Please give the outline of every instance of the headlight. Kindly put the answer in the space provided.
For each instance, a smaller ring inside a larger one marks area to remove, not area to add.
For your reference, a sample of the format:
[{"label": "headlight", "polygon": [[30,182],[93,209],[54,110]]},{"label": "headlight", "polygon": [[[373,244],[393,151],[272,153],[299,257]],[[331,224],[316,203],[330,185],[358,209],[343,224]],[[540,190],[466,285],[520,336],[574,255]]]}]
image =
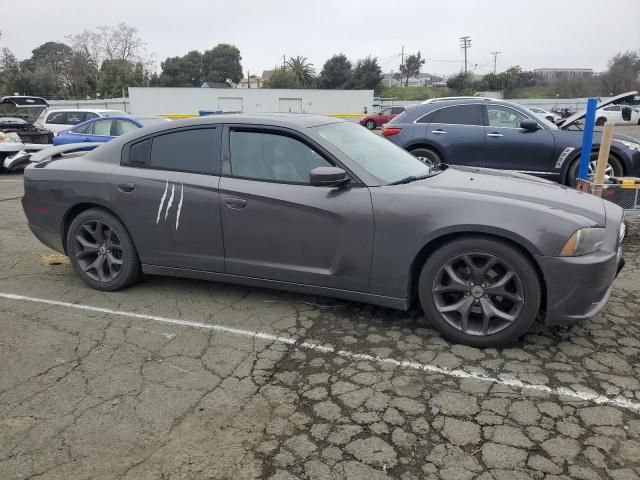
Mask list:
[{"label": "headlight", "polygon": [[5,142],[18,143],[22,143],[22,141],[17,133],[13,132],[9,132],[7,133],[0,133],[0,143]]},{"label": "headlight", "polygon": [[621,144],[628,148],[629,150],[636,151],[640,151],[640,143],[638,143],[626,140],[618,139],[614,138],[613,141]]},{"label": "headlight", "polygon": [[560,253],[560,256],[580,256],[594,252],[600,249],[604,243],[605,233],[605,229],[600,227],[592,227],[590,228],[584,228],[576,231],[568,240]]}]

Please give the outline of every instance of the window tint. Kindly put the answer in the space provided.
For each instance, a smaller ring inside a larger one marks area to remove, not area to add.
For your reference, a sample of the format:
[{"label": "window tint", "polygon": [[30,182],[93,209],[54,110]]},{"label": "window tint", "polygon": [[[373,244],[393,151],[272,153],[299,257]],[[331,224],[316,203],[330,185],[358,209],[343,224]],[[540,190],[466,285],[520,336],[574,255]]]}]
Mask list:
[{"label": "window tint", "polygon": [[57,124],[64,125],[65,123],[65,112],[52,112],[48,115],[47,119],[45,123],[53,124]]},{"label": "window tint", "polygon": [[88,112],[84,115],[86,115],[86,120],[89,120],[94,118],[98,118],[99,116],[99,115],[93,112]]},{"label": "window tint", "polygon": [[73,132],[79,134],[90,134],[92,133],[93,123],[87,123],[89,124],[79,126],[75,128],[72,129]]},{"label": "window tint", "polygon": [[433,111],[423,116],[416,121],[416,123],[431,123],[436,113],[436,111]]},{"label": "window tint", "polygon": [[394,114],[399,114],[403,112],[404,112],[404,107],[393,107],[391,113]]},{"label": "window tint", "polygon": [[197,173],[210,174],[214,172],[214,161],[218,153],[215,148],[216,140],[216,129],[200,129],[186,130],[160,135],[153,138],[149,166],[153,168],[176,170]]},{"label": "window tint", "polygon": [[117,120],[115,128],[115,136],[119,136],[133,131],[138,130],[139,127],[132,122],[127,120]]},{"label": "window tint", "polygon": [[69,125],[75,125],[79,123],[84,122],[86,119],[86,114],[83,112],[77,112],[69,111],[66,115],[65,123]]},{"label": "window tint", "polygon": [[97,120],[94,124],[93,134],[101,136],[111,136],[111,131],[113,120]]},{"label": "window tint", "polygon": [[232,175],[247,178],[271,181],[276,181],[296,183],[308,183],[310,171],[319,166],[332,166],[328,162],[308,146],[297,140],[286,136],[259,132],[237,131],[231,131],[230,136],[231,168]]},{"label": "window tint", "polygon": [[481,126],[484,124],[483,119],[482,105],[457,105],[455,106],[445,107],[434,112],[434,116],[431,122],[434,123],[450,124],[469,125],[476,125]]},{"label": "window tint", "polygon": [[487,110],[489,125],[493,127],[504,128],[520,128],[520,123],[524,120],[528,120],[529,117],[511,108],[497,105],[487,105]]},{"label": "window tint", "polygon": [[128,163],[134,166],[141,166],[148,165],[151,149],[152,142],[151,138],[146,140],[133,144],[130,148],[128,156]]}]

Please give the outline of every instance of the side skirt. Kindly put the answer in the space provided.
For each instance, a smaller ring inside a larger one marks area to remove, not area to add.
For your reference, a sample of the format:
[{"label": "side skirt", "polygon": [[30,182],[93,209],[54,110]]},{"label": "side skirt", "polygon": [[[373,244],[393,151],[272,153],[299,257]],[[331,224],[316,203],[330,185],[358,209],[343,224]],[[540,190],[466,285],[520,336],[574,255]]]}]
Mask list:
[{"label": "side skirt", "polygon": [[264,288],[289,291],[304,294],[325,296],[372,304],[400,310],[408,310],[409,306],[408,299],[389,297],[347,290],[272,280],[228,274],[176,268],[142,264],[143,274],[181,277]]}]

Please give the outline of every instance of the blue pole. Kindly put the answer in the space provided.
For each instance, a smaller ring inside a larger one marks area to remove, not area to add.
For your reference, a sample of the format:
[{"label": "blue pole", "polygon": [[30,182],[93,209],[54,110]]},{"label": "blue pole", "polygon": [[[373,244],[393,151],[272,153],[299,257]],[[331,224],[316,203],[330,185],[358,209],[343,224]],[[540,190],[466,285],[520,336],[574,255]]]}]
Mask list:
[{"label": "blue pole", "polygon": [[588,167],[590,160],[593,138],[596,112],[597,100],[596,98],[589,98],[587,104],[586,115],[584,121],[584,128],[581,153],[578,174],[577,178],[579,179],[588,180]]}]

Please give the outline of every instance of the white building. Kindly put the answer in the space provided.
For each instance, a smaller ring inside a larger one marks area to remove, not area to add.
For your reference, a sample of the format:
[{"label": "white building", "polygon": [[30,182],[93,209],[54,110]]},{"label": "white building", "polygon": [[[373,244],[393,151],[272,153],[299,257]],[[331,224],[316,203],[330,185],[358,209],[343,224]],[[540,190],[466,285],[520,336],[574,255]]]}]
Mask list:
[{"label": "white building", "polygon": [[373,90],[345,90],[241,88],[233,89],[201,88],[139,87],[129,87],[130,110],[132,114],[197,114],[201,110],[231,112],[260,113],[286,112],[295,113],[333,114],[350,114],[361,113],[373,103]]}]

